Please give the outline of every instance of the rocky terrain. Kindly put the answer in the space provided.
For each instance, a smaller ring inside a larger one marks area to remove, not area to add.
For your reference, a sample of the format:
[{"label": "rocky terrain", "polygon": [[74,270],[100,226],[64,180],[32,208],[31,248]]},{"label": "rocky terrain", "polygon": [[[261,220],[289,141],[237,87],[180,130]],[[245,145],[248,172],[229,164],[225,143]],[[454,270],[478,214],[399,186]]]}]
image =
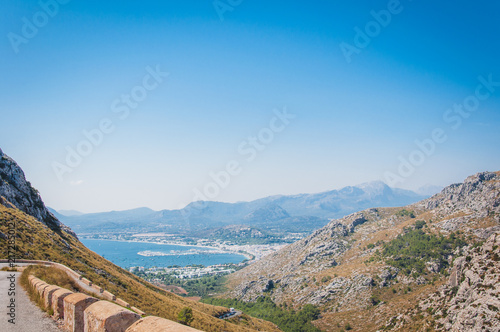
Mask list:
[{"label": "rocky terrain", "polygon": [[61,229],[70,234],[76,237],[72,230],[64,225],[46,208],[38,191],[30,185],[32,184],[26,180],[24,172],[14,160],[8,156],[0,149],[0,204],[9,207],[11,202],[17,208],[29,215],[33,216],[54,231],[61,231]]},{"label": "rocky terrain", "polygon": [[[307,304],[317,305],[324,314],[315,324],[323,330],[338,331],[348,325],[356,330],[371,331],[382,329],[418,330],[424,326],[439,330],[498,330],[499,318],[498,307],[498,241],[500,230],[500,173],[484,172],[467,178],[464,183],[452,185],[430,198],[403,208],[372,208],[335,220],[313,234],[274,253],[231,276],[226,296],[252,302],[260,297],[268,296],[277,304],[299,308]],[[422,259],[406,266],[402,264],[412,256],[398,256],[388,250],[405,235],[424,241],[420,243],[416,240],[415,247],[423,253]],[[427,243],[442,243],[443,248],[424,247]],[[436,252],[447,253],[442,257],[435,257]]]},{"label": "rocky terrain", "polygon": [[493,234],[480,246],[464,248],[460,257],[456,258],[447,284],[439,288],[436,292],[422,298],[415,308],[392,318],[388,322],[386,328],[399,329],[407,328],[415,323],[413,317],[421,317],[421,327],[440,330],[463,331],[500,331],[500,258],[499,254],[500,240],[500,233]]}]

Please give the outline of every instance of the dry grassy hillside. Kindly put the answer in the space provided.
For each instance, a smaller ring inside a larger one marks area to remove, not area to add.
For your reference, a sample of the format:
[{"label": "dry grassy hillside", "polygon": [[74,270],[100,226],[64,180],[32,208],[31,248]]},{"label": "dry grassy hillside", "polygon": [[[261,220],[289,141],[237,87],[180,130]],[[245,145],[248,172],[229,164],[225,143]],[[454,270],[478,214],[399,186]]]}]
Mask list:
[{"label": "dry grassy hillside", "polygon": [[16,245],[16,259],[31,259],[52,261],[66,265],[92,281],[150,315],[176,320],[179,312],[185,307],[189,307],[193,309],[194,320],[191,326],[206,331],[279,331],[274,324],[247,316],[243,315],[237,320],[233,319],[231,323],[213,317],[228,309],[196,302],[183,298],[168,292],[162,291],[89,250],[75,238],[64,231],[55,232],[34,218],[17,209],[5,207],[11,205],[4,201],[5,206],[0,203],[0,258],[7,259],[8,253],[6,235],[9,231],[9,224],[15,223]]}]

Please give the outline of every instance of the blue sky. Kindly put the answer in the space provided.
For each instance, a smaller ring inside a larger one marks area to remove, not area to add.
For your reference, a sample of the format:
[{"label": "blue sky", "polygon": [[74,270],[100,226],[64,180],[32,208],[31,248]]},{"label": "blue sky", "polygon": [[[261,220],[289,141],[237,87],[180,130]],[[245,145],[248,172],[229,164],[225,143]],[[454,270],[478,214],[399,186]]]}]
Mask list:
[{"label": "blue sky", "polygon": [[[215,7],[213,1],[61,1],[55,8],[54,1],[7,1],[1,15],[0,78],[0,147],[23,167],[30,182],[39,189],[46,203],[57,209],[73,209],[89,212],[125,209],[146,206],[156,209],[183,207],[195,198],[196,189],[212,200],[233,202],[271,195],[323,191],[374,180],[387,180],[390,173],[396,187],[415,189],[427,184],[444,185],[461,181],[473,172],[499,170],[500,86],[480,91],[488,94],[466,118],[445,120],[446,111],[474,94],[481,82],[478,77],[500,83],[500,46],[497,41],[499,3],[491,1],[440,3],[425,0],[377,1],[329,1],[297,2],[220,0]],[[82,131],[93,131],[107,118],[113,127],[71,171],[58,176],[54,165],[66,165],[67,147],[75,150],[86,138]],[[113,109],[113,103],[134,90],[139,91],[150,69],[169,73],[123,119]],[[238,147],[251,148],[249,138],[269,133],[269,123],[284,109],[295,117],[257,149],[253,160]],[[340,47],[342,43],[355,47],[356,26],[364,33],[375,24],[368,42],[347,60]],[[425,154],[414,141],[427,141],[438,128],[447,138]],[[224,171],[230,161],[236,161],[239,170],[219,184],[208,174]],[[376,23],[371,13],[390,10],[390,22]],[[401,172],[401,159],[409,161],[413,156],[412,172]],[[25,26],[27,21],[37,29],[36,34]]]}]

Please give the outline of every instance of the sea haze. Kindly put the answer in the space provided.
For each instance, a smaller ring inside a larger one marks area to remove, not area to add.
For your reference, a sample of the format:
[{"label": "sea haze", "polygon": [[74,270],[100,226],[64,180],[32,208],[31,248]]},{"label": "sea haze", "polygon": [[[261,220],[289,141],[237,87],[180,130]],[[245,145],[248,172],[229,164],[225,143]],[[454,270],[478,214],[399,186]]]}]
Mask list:
[{"label": "sea haze", "polygon": [[207,247],[187,246],[138,242],[131,242],[107,240],[95,239],[81,239],[81,241],[86,247],[109,260],[120,267],[127,269],[134,266],[142,266],[146,268],[155,267],[165,267],[173,265],[185,266],[195,264],[201,264],[207,266],[228,263],[239,263],[247,258],[243,255],[228,253],[221,253]]}]

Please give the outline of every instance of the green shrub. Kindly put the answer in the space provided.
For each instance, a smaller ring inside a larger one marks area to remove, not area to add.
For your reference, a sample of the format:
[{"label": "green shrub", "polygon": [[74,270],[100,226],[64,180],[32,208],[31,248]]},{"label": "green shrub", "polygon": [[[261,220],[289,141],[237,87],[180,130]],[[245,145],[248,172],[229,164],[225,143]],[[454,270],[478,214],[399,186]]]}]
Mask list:
[{"label": "green shrub", "polygon": [[251,316],[273,322],[282,330],[286,332],[293,332],[297,331],[310,332],[317,332],[321,331],[311,324],[311,321],[318,319],[320,312],[316,307],[310,304],[305,305],[300,311],[286,310],[281,307],[276,305],[268,296],[259,298],[254,302],[246,302],[235,299],[227,299],[213,298],[203,299],[202,302],[226,307],[233,307]]},{"label": "green shrub", "polygon": [[181,324],[188,325],[194,320],[192,310],[192,309],[193,308],[185,307],[179,312],[178,316],[178,320]]},{"label": "green shrub", "polygon": [[402,217],[407,216],[411,218],[415,218],[414,211],[411,211],[404,209],[401,210],[396,213],[397,216],[401,216]]},{"label": "green shrub", "polygon": [[370,298],[370,302],[371,302],[373,306],[375,306],[380,303],[380,299],[379,298],[375,296],[371,296]]},{"label": "green shrub", "polygon": [[426,222],[422,220],[417,220],[419,221],[416,221],[415,225],[415,229],[422,229],[426,224]]},{"label": "green shrub", "polygon": [[447,258],[457,248],[462,247],[467,243],[453,234],[447,237],[442,236],[437,236],[433,234],[426,234],[422,229],[411,229],[389,242],[384,244],[383,249],[379,255],[385,257],[386,264],[399,268],[405,275],[410,275],[411,271],[415,271],[414,278],[425,272],[425,263],[432,260],[437,261],[441,268],[439,272],[443,273],[449,265]]},{"label": "green shrub", "polygon": [[325,283],[331,280],[331,276],[324,276],[321,280],[322,283]]}]

